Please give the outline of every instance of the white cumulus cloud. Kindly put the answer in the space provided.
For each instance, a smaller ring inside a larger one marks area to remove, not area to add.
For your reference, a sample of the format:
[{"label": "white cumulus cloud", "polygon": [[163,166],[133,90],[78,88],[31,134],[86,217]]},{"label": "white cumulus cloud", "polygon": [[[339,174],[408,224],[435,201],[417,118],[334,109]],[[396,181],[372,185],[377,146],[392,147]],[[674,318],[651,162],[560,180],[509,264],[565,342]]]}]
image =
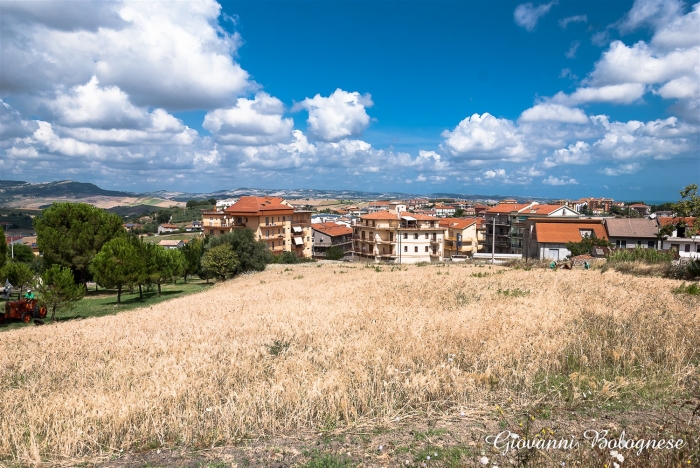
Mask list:
[{"label": "white cumulus cloud", "polygon": [[216,140],[228,144],[249,146],[265,145],[275,143],[288,142],[292,140],[293,120],[289,118],[283,118],[284,106],[280,100],[260,91],[253,99],[240,98],[234,107],[214,110],[207,113],[204,118],[203,127],[215,135]]},{"label": "white cumulus cloud", "polygon": [[308,98],[294,106],[294,110],[307,109],[309,116],[307,121],[309,128],[309,133],[318,140],[325,141],[338,141],[345,138],[358,136],[369,126],[370,118],[366,111],[373,103],[369,94],[362,95],[357,92],[348,92],[337,88],[329,97],[322,97],[319,93],[312,98]]},{"label": "white cumulus cloud", "polygon": [[441,134],[446,139],[444,144],[446,148],[453,156],[466,157],[472,159],[511,159],[515,160],[526,159],[529,154],[523,142],[523,138],[511,120],[497,118],[488,113],[480,114],[475,114],[462,120],[453,131],[446,130]]},{"label": "white cumulus cloud", "polygon": [[589,120],[586,114],[581,109],[568,107],[560,104],[548,103],[542,103],[534,106],[524,111],[520,116],[519,121],[524,122],[553,121],[553,122],[574,123],[583,124],[588,123]]}]

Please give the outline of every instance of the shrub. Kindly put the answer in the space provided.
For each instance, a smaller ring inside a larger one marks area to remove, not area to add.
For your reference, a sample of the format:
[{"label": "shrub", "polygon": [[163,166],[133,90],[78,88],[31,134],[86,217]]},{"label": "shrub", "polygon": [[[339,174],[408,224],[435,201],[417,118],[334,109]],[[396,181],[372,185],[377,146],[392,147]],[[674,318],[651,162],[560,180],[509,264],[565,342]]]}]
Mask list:
[{"label": "shrub", "polygon": [[672,291],[676,294],[700,295],[700,283],[692,283],[686,286],[685,281],[682,285]]},{"label": "shrub", "polygon": [[641,262],[649,264],[670,263],[675,259],[673,253],[649,248],[642,248],[638,247],[634,249],[619,249],[613,250],[608,254],[607,258],[609,262]]},{"label": "shrub", "polygon": [[611,245],[607,240],[593,237],[585,237],[579,242],[568,242],[566,245],[566,249],[570,251],[572,256],[577,256],[587,254],[589,254],[594,247],[610,247]]},{"label": "shrub", "polygon": [[325,258],[329,260],[342,260],[344,256],[344,252],[341,248],[337,246],[333,246],[327,250]]}]

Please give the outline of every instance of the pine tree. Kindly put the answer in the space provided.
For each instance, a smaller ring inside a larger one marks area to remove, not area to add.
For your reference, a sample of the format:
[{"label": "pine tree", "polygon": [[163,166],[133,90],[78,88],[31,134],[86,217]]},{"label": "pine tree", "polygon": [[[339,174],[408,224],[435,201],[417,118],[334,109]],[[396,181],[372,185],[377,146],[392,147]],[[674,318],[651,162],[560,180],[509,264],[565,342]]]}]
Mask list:
[{"label": "pine tree", "polygon": [[94,276],[96,281],[103,286],[110,288],[117,288],[118,293],[117,298],[117,303],[121,304],[121,295],[122,289],[126,286],[136,284],[143,273],[145,267],[145,263],[138,250],[131,242],[124,237],[118,237],[103,245],[102,249],[96,254],[90,265],[90,271]]},{"label": "pine tree", "polygon": [[37,289],[41,296],[41,300],[51,312],[51,320],[53,321],[57,310],[70,310],[85,296],[85,289],[79,284],[75,284],[72,271],[59,265],[53,265],[52,267],[44,271],[41,276],[42,280]]},{"label": "pine tree", "polygon": [[115,238],[126,234],[120,217],[88,204],[64,202],[65,203],[55,203],[45,210],[33,221],[37,235],[37,245],[42,252],[47,266],[55,264],[70,268],[82,284],[87,282],[90,262],[106,243]]}]

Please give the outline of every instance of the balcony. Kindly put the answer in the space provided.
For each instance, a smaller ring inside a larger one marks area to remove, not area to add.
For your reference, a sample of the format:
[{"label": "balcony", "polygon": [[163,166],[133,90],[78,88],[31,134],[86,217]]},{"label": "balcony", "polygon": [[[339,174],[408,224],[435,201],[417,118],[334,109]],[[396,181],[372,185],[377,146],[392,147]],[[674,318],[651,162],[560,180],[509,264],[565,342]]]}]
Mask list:
[{"label": "balcony", "polygon": [[430,239],[430,244],[440,244],[441,242],[441,240],[439,239]]}]

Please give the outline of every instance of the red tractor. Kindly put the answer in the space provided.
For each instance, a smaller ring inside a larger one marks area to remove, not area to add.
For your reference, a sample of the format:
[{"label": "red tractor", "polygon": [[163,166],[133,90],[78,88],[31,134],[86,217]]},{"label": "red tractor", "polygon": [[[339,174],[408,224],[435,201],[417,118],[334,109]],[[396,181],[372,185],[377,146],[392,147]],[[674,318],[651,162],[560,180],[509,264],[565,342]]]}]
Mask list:
[{"label": "red tractor", "polygon": [[5,306],[4,313],[0,313],[0,324],[7,320],[18,319],[24,323],[28,323],[33,319],[40,321],[47,316],[47,307],[40,307],[36,299],[21,299],[19,300],[6,302]]}]

